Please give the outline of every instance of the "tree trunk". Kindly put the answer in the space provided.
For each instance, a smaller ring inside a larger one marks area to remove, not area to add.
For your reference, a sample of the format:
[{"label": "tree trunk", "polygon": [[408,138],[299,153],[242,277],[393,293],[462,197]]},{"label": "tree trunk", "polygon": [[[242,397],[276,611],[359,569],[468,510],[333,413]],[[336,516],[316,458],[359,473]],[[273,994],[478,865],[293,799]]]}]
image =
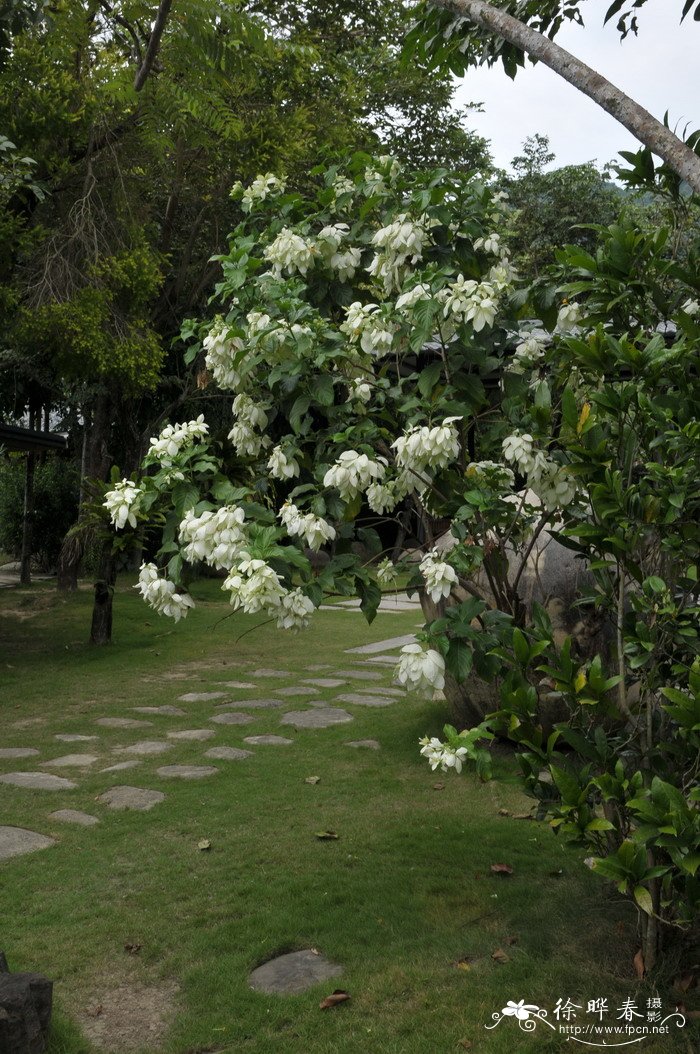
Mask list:
[{"label": "tree trunk", "polygon": [[112,543],[111,539],[104,543],[100,566],[100,576],[95,583],[94,589],[95,593],[90,638],[90,643],[97,645],[111,644],[112,626],[113,598],[114,586],[116,578],[114,556],[112,550]]},{"label": "tree trunk", "polygon": [[[493,688],[474,675],[470,676],[468,684],[459,682],[446,671],[444,694],[449,707],[451,722],[460,730],[473,727],[481,723],[487,713],[494,709],[489,697],[493,695]],[[421,606],[425,620],[429,622],[443,616],[446,606],[446,601],[433,602],[424,589],[420,589]]]},{"label": "tree trunk", "polygon": [[36,458],[35,452],[31,451],[26,455],[23,517],[22,540],[20,571],[20,583],[24,585],[31,585],[31,561],[33,546],[34,498],[34,474]]},{"label": "tree trunk", "polygon": [[533,58],[537,59],[590,98],[634,135],[637,139],[659,157],[698,194],[700,194],[700,159],[690,147],[651,114],[605,78],[544,35],[484,0],[433,0],[437,5],[471,21],[482,29],[501,37]]}]

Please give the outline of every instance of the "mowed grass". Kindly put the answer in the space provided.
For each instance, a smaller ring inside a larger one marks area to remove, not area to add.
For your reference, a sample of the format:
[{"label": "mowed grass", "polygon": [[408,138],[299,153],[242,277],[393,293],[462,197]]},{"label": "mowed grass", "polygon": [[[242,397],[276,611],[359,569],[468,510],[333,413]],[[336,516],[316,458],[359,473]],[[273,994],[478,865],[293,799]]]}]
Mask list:
[{"label": "mowed grass", "polygon": [[[279,726],[280,713],[305,706],[292,698],[279,710],[250,710],[256,721],[248,727],[218,726],[215,740],[184,743],[126,773],[60,771],[78,782],[78,790],[54,793],[0,785],[0,822],[29,828],[57,839],[55,847],[0,863],[1,941],[13,969],[39,970],[56,981],[52,1054],[88,1054],[76,1019],[99,1006],[102,994],[122,986],[147,1000],[160,983],[177,983],[176,1016],[162,1043],[143,1038],[142,1054],[266,1053],[275,1050],[297,1054],[434,1054],[468,1049],[491,1052],[564,1050],[567,1040],[542,1026],[529,1036],[510,1018],[490,1032],[483,1026],[511,999],[553,1008],[558,998],[580,1004],[602,995],[615,1007],[631,996],[643,1007],[653,989],[635,980],[631,960],[637,948],[634,912],[553,836],[547,826],[515,817],[529,810],[507,752],[499,753],[497,780],[482,785],[471,775],[433,775],[418,754],[418,736],[439,733],[447,715],[444,704],[410,697],[382,710],[339,704],[354,714],[353,724],[300,732]],[[70,753],[95,752],[105,759],[94,770],[121,760],[115,749],[141,739],[163,739],[167,730],[208,727],[216,702],[177,703],[183,692],[225,690],[232,701],[275,696],[275,688],[349,668],[379,669],[387,686],[392,670],[361,665],[344,649],[413,631],[416,614],[381,614],[369,628],[358,612],[319,612],[309,632],[288,636],[255,619],[229,614],[215,581],[194,584],[198,607],[177,627],[145,608],[125,577],[115,596],[114,644],[104,649],[88,647],[91,591],[63,598],[46,586],[0,592],[1,745],[36,746],[42,757],[0,762],[3,771],[37,769],[40,761]],[[263,996],[248,988],[249,971],[279,952],[314,947],[344,967],[343,976],[299,996]],[[119,783],[165,791],[167,799],[148,813],[111,811],[94,799]],[[211,745],[241,746],[246,734],[288,734],[292,747],[255,747],[255,756],[242,762],[208,761],[202,755]],[[125,730],[96,727],[99,716],[135,717],[132,706],[181,704],[187,717],[151,717],[152,728]],[[155,773],[160,764],[217,764],[219,774],[201,782],[163,780]],[[253,692],[222,689],[222,680],[246,681],[257,666],[289,671],[288,679],[257,680]],[[64,807],[98,814],[101,825],[87,829],[53,822],[48,814]],[[642,1046],[652,1052],[689,1050],[687,1032]],[[351,1002],[321,1013],[318,1002],[337,986],[349,990]],[[100,735],[96,743],[61,743],[53,737],[60,731]],[[349,749],[348,739],[378,738],[381,751]],[[354,683],[316,695],[332,703],[337,694],[374,685]],[[513,877],[498,877],[489,870],[497,862],[511,865]],[[316,832],[337,831],[338,841],[321,841]],[[305,667],[323,662],[329,670],[310,674]],[[491,957],[498,948],[508,957],[502,964]],[[106,1049],[120,1051],[118,1034]]]}]

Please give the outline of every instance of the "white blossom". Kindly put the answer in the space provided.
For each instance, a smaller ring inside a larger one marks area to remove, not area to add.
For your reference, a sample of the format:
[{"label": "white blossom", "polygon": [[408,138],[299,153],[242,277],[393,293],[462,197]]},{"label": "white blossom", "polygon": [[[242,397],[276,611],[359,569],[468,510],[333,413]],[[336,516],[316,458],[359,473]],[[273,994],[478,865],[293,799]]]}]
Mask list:
[{"label": "white blossom", "polygon": [[537,336],[530,334],[524,334],[514,353],[513,357],[507,367],[509,372],[520,375],[540,364],[546,349],[544,344]]},{"label": "white blossom", "polygon": [[505,460],[517,465],[521,472],[526,474],[532,471],[534,464],[534,441],[532,436],[526,433],[522,434],[515,433],[503,440],[502,449]]},{"label": "white blossom", "polygon": [[194,602],[188,594],[178,593],[176,584],[159,576],[157,568],[154,563],[143,563],[140,568],[139,583],[135,588],[139,591],[146,602],[158,613],[173,618],[176,622],[187,615],[190,608],[194,607]]},{"label": "white blossom", "polygon": [[454,568],[448,563],[441,559],[437,550],[433,549],[427,553],[421,561],[419,569],[425,583],[426,590],[431,599],[436,603],[449,597],[453,587],[458,583],[458,577]]},{"label": "white blossom", "polygon": [[170,467],[174,458],[180,453],[181,449],[199,438],[204,438],[208,433],[208,427],[204,421],[204,416],[200,415],[196,420],[166,426],[157,437],[151,438],[147,456],[157,459],[163,467]]},{"label": "white blossom", "polygon": [[376,572],[377,582],[382,586],[389,586],[396,580],[398,572],[396,567],[389,558],[386,558],[377,565]]},{"label": "white blossom", "polygon": [[391,351],[396,330],[396,326],[387,322],[378,314],[379,306],[371,302],[365,305],[356,300],[346,308],[346,319],[339,327],[348,337],[352,344],[359,340],[362,350],[366,353],[380,357]]},{"label": "white blossom", "polygon": [[541,500],[546,511],[554,511],[565,507],[573,501],[577,492],[576,480],[566,468],[550,461],[546,461],[536,474],[531,475],[529,483],[532,489]]},{"label": "white blossom", "polygon": [[265,447],[270,445],[269,438],[258,433],[245,421],[236,421],[227,435],[240,457],[257,457]]},{"label": "white blossom", "polygon": [[462,771],[463,763],[468,753],[467,748],[461,747],[455,749],[448,745],[443,743],[436,737],[428,738],[427,736],[419,740],[421,747],[420,754],[428,760],[433,771],[440,767],[443,772],[453,767],[458,774]]},{"label": "white blossom", "polygon": [[367,501],[369,506],[372,511],[379,515],[383,515],[392,512],[401,499],[405,496],[405,492],[396,486],[395,482],[388,483],[373,483],[367,488],[366,495]]},{"label": "white blossom", "polygon": [[307,546],[314,551],[319,551],[322,545],[336,537],[336,531],[326,520],[311,513],[303,514],[293,503],[286,501],[278,514],[290,537],[298,536],[304,539]]},{"label": "white blossom", "polygon": [[242,190],[241,201],[241,206],[244,212],[251,212],[254,202],[264,200],[273,193],[283,193],[286,183],[271,173],[257,175],[253,182],[244,190],[240,181],[236,182],[232,188],[231,195],[235,198]]},{"label": "white blossom", "polygon": [[700,313],[700,304],[697,300],[689,299],[682,305],[681,310],[689,316],[693,317]]},{"label": "white blossom", "polygon": [[143,492],[133,481],[123,478],[121,482],[115,484],[114,488],[106,492],[103,506],[107,508],[110,514],[111,521],[116,530],[121,530],[128,524],[135,529],[137,525],[136,513],[138,512],[139,500]]},{"label": "white blossom", "polygon": [[270,457],[268,461],[268,468],[272,477],[282,480],[298,477],[300,473],[300,467],[296,458],[286,453],[281,446],[277,445],[273,449]]},{"label": "white blossom", "polygon": [[201,560],[216,568],[229,570],[239,558],[245,547],[245,536],[243,527],[245,519],[244,510],[235,506],[224,506],[215,511],[206,510],[197,516],[193,510],[189,510],[179,525],[178,534],[185,558],[192,563]]},{"label": "white blossom", "polygon": [[281,629],[297,631],[307,628],[314,610],[313,602],[303,593],[300,588],[286,593],[282,598],[278,609],[277,622],[277,627]]},{"label": "white blossom", "polygon": [[576,328],[581,316],[581,306],[576,302],[566,302],[559,309],[555,331],[561,333],[572,331]]},{"label": "white blossom", "polygon": [[431,294],[429,287],[422,283],[418,283],[409,290],[403,293],[397,298],[395,306],[396,311],[405,315],[409,315],[417,303],[430,298]]},{"label": "white blossom", "polygon": [[455,282],[446,287],[442,297],[445,301],[444,314],[446,318],[451,315],[460,322],[471,322],[475,332],[479,332],[486,326],[493,326],[498,308],[498,298],[494,286],[487,282],[478,283],[472,279],[466,279],[460,274]]},{"label": "white blossom", "polygon": [[372,244],[379,250],[367,269],[368,273],[381,280],[387,292],[400,289],[404,269],[408,263],[413,265],[421,259],[428,231],[422,224],[412,219],[406,214],[400,214],[393,222],[377,231],[372,239]]},{"label": "white blossom", "polygon": [[444,688],[445,680],[445,663],[440,653],[433,649],[424,649],[419,643],[407,644],[402,648],[400,661],[396,671],[395,680],[409,691],[433,692]]},{"label": "white blossom", "polygon": [[360,377],[353,380],[349,383],[349,390],[348,395],[351,400],[356,400],[364,404],[370,402],[372,393],[371,385]]},{"label": "white blossom", "polygon": [[389,170],[384,174],[376,168],[368,165],[365,170],[364,177],[366,183],[370,184],[370,192],[373,194],[386,194],[390,186],[396,181],[402,170],[401,166],[397,160],[388,155],[382,155],[377,160],[379,165],[383,168]]},{"label": "white blossom", "polygon": [[484,253],[501,256],[503,250],[500,243],[502,237],[497,233],[492,233],[484,237],[478,238],[474,243],[474,250],[483,249]]},{"label": "white blossom", "polygon": [[231,592],[230,602],[234,609],[241,609],[248,614],[256,614],[262,612],[269,614],[277,611],[286,592],[277,573],[264,560],[252,558],[247,552],[243,552],[238,566],[232,570],[222,585],[222,589]]},{"label": "white blossom", "polygon": [[337,272],[338,276],[341,281],[351,281],[360,265],[361,257],[361,252],[359,248],[355,247],[347,247],[346,249],[334,253],[331,257],[329,263],[331,269]]},{"label": "white blossom", "polygon": [[372,482],[383,479],[385,472],[385,462],[383,458],[374,461],[365,454],[361,454],[354,450],[350,450],[342,453],[334,465],[326,473],[323,480],[324,486],[337,488],[342,498],[346,500],[351,500],[367,489]]},{"label": "white blossom", "polygon": [[408,430],[391,445],[396,451],[396,462],[408,470],[414,469],[420,471],[427,467],[437,470],[447,466],[450,462],[459,456],[460,449],[459,436],[453,423],[462,419],[459,417],[445,418],[441,425],[413,427]]},{"label": "white blossom", "polygon": [[476,476],[484,477],[487,482],[500,486],[513,487],[515,482],[515,477],[513,472],[504,465],[490,460],[486,460],[479,462],[472,462],[468,464],[465,475],[469,478]]},{"label": "white blossom", "polygon": [[212,374],[219,387],[225,389],[237,390],[241,383],[241,375],[233,365],[233,360],[236,353],[242,351],[243,343],[240,338],[228,338],[228,329],[223,320],[219,320],[204,339],[203,345],[206,352],[205,365]]},{"label": "white blossom", "polygon": [[296,272],[305,275],[314,262],[315,246],[288,228],[283,228],[271,244],[264,250],[263,257],[273,265],[274,273],[280,277],[285,270],[290,274]]}]

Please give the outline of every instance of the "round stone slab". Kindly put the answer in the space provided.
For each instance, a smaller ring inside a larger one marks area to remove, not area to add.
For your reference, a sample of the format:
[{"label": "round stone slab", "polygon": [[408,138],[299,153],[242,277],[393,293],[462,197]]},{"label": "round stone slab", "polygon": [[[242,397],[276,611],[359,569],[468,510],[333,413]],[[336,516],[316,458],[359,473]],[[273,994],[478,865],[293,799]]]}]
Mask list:
[{"label": "round stone slab", "polygon": [[395,701],[393,698],[384,696],[354,693],[349,693],[340,695],[336,697],[337,701],[361,706],[372,707],[386,707],[392,705]]},{"label": "round stone slab", "polygon": [[218,768],[211,766],[177,765],[159,767],[156,771],[159,776],[167,778],[177,778],[187,780],[195,780],[205,778],[219,772]]},{"label": "round stone slab", "polygon": [[119,748],[121,752],[140,755],[153,755],[162,753],[168,750],[172,749],[173,744],[162,741],[140,741],[125,747]]},{"label": "round stone slab", "polygon": [[196,741],[205,740],[211,738],[216,734],[214,730],[206,729],[190,729],[188,730],[171,731],[167,733],[168,738],[175,740]]},{"label": "round stone slab", "polygon": [[53,737],[60,742],[82,742],[95,741],[99,738],[94,735],[88,735],[68,733],[61,734],[57,734]]},{"label": "round stone slab", "polygon": [[291,711],[282,716],[280,723],[286,725],[292,725],[297,728],[323,728],[352,721],[353,717],[347,711],[337,708],[327,708],[323,709],[316,708],[306,711]]},{"label": "round stone slab", "polygon": [[225,698],[228,693],[215,691],[216,692],[192,692],[184,694],[179,697],[179,701],[190,702],[198,702],[211,701],[216,699]]},{"label": "round stone slab", "polygon": [[263,668],[261,669],[257,669],[251,672],[250,677],[270,678],[285,678],[291,676],[288,672],[272,669]]},{"label": "round stone slab", "polygon": [[82,768],[91,766],[98,760],[98,756],[87,754],[71,754],[40,763],[45,767],[64,768],[70,768],[75,767]]},{"label": "round stone slab", "polygon": [[180,708],[170,705],[164,705],[163,706],[153,707],[145,706],[131,708],[136,712],[146,714],[174,716],[185,716],[186,712]]},{"label": "round stone slab", "polygon": [[251,745],[290,745],[294,741],[280,736],[269,734],[261,735],[246,737],[243,741]]},{"label": "round stone slab", "polygon": [[29,830],[10,826],[0,826],[0,861],[19,855],[32,852],[49,847],[55,843],[53,839]]},{"label": "round stone slab", "polygon": [[211,748],[205,752],[205,757],[220,760],[241,760],[253,756],[253,752],[236,748],[225,746],[220,746]]},{"label": "round stone slab", "polygon": [[346,681],[336,678],[306,678],[302,683],[323,688],[333,688],[342,686]]},{"label": "round stone slab", "polygon": [[347,746],[354,748],[378,750],[380,749],[380,744],[377,740],[371,739],[364,739],[366,740],[351,741],[347,742]]},{"label": "round stone slab", "polygon": [[249,700],[228,704],[220,704],[217,709],[223,711],[227,709],[237,708],[254,709],[270,709],[277,708],[284,705],[284,700],[280,699],[259,699],[255,700]]},{"label": "round stone slab", "polygon": [[0,759],[14,759],[40,755],[39,754],[39,750],[34,748],[28,748],[17,747],[13,748],[0,748]]},{"label": "round stone slab", "polygon": [[294,686],[277,689],[277,694],[286,697],[296,697],[316,695],[319,694],[318,689],[308,686],[306,687],[301,685],[299,686]]},{"label": "round stone slab", "polygon": [[116,772],[138,767],[141,763],[139,760],[129,760],[127,761],[121,762],[100,770],[100,772]]},{"label": "round stone slab", "polygon": [[152,727],[152,722],[128,718],[110,717],[97,719],[96,723],[102,727],[124,729],[148,727]]},{"label": "round stone slab", "polygon": [[316,985],[331,978],[336,977],[342,973],[342,967],[332,962],[316,951],[310,949],[286,954],[269,961],[256,969],[249,975],[249,985],[253,990],[269,994],[299,994]]},{"label": "round stone slab", "polygon": [[256,688],[257,686],[251,682],[237,681],[229,681],[223,682],[216,682],[221,684],[221,685],[230,689],[238,689],[243,690]]},{"label": "round stone slab", "polygon": [[129,786],[117,786],[100,795],[97,800],[116,810],[148,811],[166,798],[163,792]]},{"label": "round stone slab", "polygon": [[0,782],[14,785],[20,787],[31,789],[49,790],[53,791],[75,789],[77,784],[67,779],[52,774],[41,772],[13,772],[0,775]]},{"label": "round stone slab", "polygon": [[335,671],[335,676],[346,679],[372,681],[381,680],[383,676],[380,672],[365,670],[341,670],[339,671]]},{"label": "round stone slab", "polygon": [[77,810],[66,809],[60,810],[50,813],[48,818],[62,822],[71,823],[81,826],[90,826],[98,824],[100,822],[98,818],[92,815]]},{"label": "round stone slab", "polygon": [[209,720],[215,723],[225,725],[245,725],[254,721],[254,717],[248,714],[233,712],[225,712],[214,716]]}]

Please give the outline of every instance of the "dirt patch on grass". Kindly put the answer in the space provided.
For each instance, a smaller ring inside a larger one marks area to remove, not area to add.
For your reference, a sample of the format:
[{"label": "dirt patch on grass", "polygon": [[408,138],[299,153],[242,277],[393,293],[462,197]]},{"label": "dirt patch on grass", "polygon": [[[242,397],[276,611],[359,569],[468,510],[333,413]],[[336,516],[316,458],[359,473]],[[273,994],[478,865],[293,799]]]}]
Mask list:
[{"label": "dirt patch on grass", "polygon": [[174,1019],[179,988],[175,982],[163,981],[146,984],[134,981],[125,981],[116,985],[108,982],[104,989],[94,989],[89,1000],[75,1015],[86,1037],[100,1050],[108,1054],[128,1054],[133,1051],[156,1051],[163,1041]]}]

